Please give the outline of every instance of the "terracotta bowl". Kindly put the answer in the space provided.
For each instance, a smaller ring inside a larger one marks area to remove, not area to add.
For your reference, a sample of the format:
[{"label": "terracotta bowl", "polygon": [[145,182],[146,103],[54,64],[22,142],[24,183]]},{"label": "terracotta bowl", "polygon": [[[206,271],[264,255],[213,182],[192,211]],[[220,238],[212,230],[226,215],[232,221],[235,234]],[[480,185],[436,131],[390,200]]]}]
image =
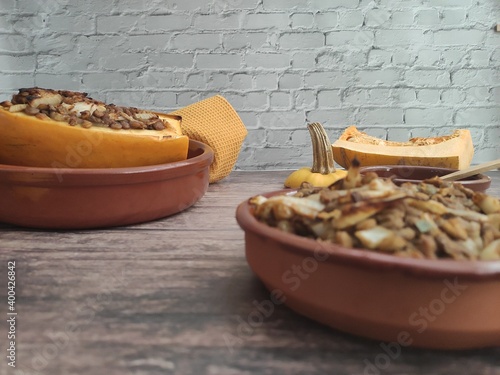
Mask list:
[{"label": "terracotta bowl", "polygon": [[0,208],[0,222],[8,223],[26,227],[60,229],[75,229],[105,227],[135,224],[165,217],[179,212],[191,206],[203,196],[208,188],[209,168],[213,158],[213,150],[203,143],[191,140],[189,146],[188,158],[182,161],[150,166],[127,168],[75,169],[69,168],[42,168],[7,165],[0,165],[0,194],[2,201]]},{"label": "terracotta bowl", "polygon": [[[286,233],[261,223],[253,216],[251,207],[246,201],[237,207],[236,220],[245,232],[245,247],[248,264],[271,292],[269,299],[275,303],[284,303],[297,312],[336,329],[364,337],[382,341],[394,348],[408,346],[444,349],[461,349],[500,346],[500,302],[497,298],[500,294],[500,261],[417,260],[372,252],[368,250],[348,248],[332,244],[322,244],[315,240]],[[262,194],[268,197],[285,191]]]},{"label": "terracotta bowl", "polygon": [[[369,166],[360,168],[361,173],[365,173],[369,171],[376,172],[381,177],[394,177],[395,184],[400,185],[405,182],[417,183],[423,180],[437,176],[442,176],[457,171],[456,169],[442,168],[437,167],[417,166],[391,165],[383,165],[379,166]],[[486,191],[491,186],[491,179],[489,176],[482,174],[478,174],[464,179],[458,180],[462,185],[475,191],[482,192]]]}]

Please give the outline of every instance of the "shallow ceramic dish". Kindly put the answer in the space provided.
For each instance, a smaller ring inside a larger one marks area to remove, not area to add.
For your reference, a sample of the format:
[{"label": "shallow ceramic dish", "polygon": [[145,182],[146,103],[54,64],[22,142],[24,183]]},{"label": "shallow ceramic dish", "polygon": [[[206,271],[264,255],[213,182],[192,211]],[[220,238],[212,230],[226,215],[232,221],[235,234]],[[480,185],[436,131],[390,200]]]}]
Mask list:
[{"label": "shallow ceramic dish", "polygon": [[[500,261],[477,262],[446,260],[423,260],[404,258],[331,244],[322,244],[315,240],[286,233],[261,223],[253,216],[251,207],[247,201],[239,205],[236,212],[236,219],[245,233],[246,258],[251,268],[271,292],[269,300],[283,302],[297,312],[339,330],[392,344],[391,348],[410,346],[445,349],[458,349],[500,346],[500,302],[497,298],[500,294]],[[263,194],[268,197],[286,192],[279,191]]]},{"label": "shallow ceramic dish", "polygon": [[134,224],[161,218],[177,213],[191,206],[203,196],[208,188],[209,168],[213,158],[213,152],[210,147],[198,141],[190,140],[188,158],[183,161],[141,167],[125,168],[76,169],[68,168],[43,168],[0,165],[0,194],[2,201],[0,208],[0,222],[35,228],[68,229],[94,228]]},{"label": "shallow ceramic dish", "polygon": [[[394,177],[394,183],[400,185],[405,182],[418,183],[425,179],[437,176],[442,176],[457,171],[456,169],[442,168],[437,167],[417,166],[391,165],[383,165],[379,166],[369,166],[360,168],[360,173],[365,173],[369,171],[376,172],[381,177]],[[479,174],[463,179],[457,181],[466,187],[472,190],[482,192],[486,191],[491,186],[491,179],[489,176],[482,174]]]}]

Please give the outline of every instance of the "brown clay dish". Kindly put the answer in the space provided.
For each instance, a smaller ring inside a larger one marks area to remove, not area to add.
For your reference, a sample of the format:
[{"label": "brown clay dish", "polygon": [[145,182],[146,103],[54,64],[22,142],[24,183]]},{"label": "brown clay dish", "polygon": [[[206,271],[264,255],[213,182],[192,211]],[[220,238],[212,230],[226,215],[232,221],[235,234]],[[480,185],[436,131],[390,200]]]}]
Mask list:
[{"label": "brown clay dish", "polygon": [[[440,177],[458,170],[454,169],[423,166],[389,165],[382,165],[380,166],[369,166],[360,168],[360,173],[373,172],[377,173],[381,177],[387,178],[394,177],[394,182],[396,185],[400,185],[405,182],[417,183],[423,180],[437,176]],[[479,174],[463,179],[457,181],[469,189],[480,192],[484,192],[491,186],[491,178],[483,174]]]},{"label": "brown clay dish", "polygon": [[[246,258],[251,268],[270,291],[274,291],[273,296],[282,296],[281,301],[297,312],[336,329],[357,335],[398,345],[442,349],[462,349],[500,346],[500,303],[496,297],[500,294],[500,261],[479,261],[437,260],[404,258],[360,249],[348,248],[286,233],[261,223],[253,216],[250,204],[246,201],[237,206],[236,219],[245,233]],[[267,197],[288,192],[284,190],[262,194]]]},{"label": "brown clay dish", "polygon": [[2,201],[0,208],[0,222],[29,227],[55,229],[75,229],[105,227],[135,224],[165,217],[179,212],[191,206],[204,195],[208,187],[209,167],[213,159],[213,152],[210,147],[198,141],[190,140],[188,158],[182,161],[150,166],[126,168],[105,168],[89,169],[24,167],[12,165],[0,165],[0,194]]}]

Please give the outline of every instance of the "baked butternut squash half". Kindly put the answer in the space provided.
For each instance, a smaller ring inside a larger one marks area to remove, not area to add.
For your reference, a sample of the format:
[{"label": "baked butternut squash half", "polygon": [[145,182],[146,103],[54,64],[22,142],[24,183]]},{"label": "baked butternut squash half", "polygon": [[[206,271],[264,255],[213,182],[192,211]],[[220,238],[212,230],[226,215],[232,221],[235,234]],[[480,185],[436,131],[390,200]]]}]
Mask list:
[{"label": "baked butternut squash half", "polygon": [[64,168],[109,168],[141,166],[159,164],[183,160],[187,158],[189,138],[181,133],[181,117],[152,112],[130,107],[122,107],[97,101],[80,92],[35,88],[20,89],[10,100],[0,103],[0,163],[27,166]]},{"label": "baked butternut squash half", "polygon": [[439,167],[457,169],[463,169],[470,166],[474,153],[474,148],[470,132],[466,129],[457,129],[450,135],[438,137],[423,137],[413,138],[406,142],[397,142],[384,140],[370,136],[360,131],[354,126],[350,126],[344,132],[332,145],[334,160],[344,168],[349,168],[354,157],[360,162],[361,166],[388,165],[406,165]]}]

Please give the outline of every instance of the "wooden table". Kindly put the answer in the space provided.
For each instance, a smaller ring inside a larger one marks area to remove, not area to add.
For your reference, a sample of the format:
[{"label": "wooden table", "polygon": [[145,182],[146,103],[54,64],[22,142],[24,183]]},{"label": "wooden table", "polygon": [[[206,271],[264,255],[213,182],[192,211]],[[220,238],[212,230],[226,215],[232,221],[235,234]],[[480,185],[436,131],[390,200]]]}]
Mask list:
[{"label": "wooden table", "polygon": [[[28,230],[4,225],[0,226],[0,273],[2,282],[0,312],[3,316],[0,334],[1,357],[0,374],[98,375],[147,374],[228,374],[378,374],[370,365],[382,351],[380,343],[332,330],[297,314],[282,305],[260,323],[247,324],[257,303],[269,298],[269,294],[249,269],[245,260],[243,234],[234,219],[236,205],[254,194],[280,189],[288,171],[276,172],[234,172],[224,181],[210,186],[209,191],[196,205],[182,213],[166,219],[134,226],[90,231],[46,231]],[[500,374],[500,348],[455,352],[405,348],[381,374]],[[7,263],[10,259],[16,261],[17,279],[16,369],[7,366]],[[494,180],[489,193],[500,197],[500,171],[490,172]]]}]

